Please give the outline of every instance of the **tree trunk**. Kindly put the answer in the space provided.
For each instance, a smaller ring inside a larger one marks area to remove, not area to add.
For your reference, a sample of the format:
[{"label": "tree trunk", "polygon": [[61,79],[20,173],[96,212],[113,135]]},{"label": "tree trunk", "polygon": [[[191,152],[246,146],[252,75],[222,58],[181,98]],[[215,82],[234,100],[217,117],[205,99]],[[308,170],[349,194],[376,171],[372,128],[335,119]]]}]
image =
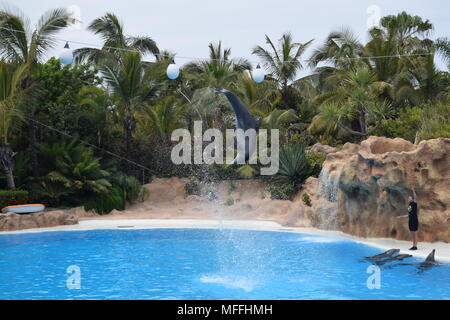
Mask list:
[{"label": "tree trunk", "polygon": [[[29,125],[29,143],[31,160],[32,172],[33,176],[36,177],[39,175],[38,168],[39,168],[38,163],[38,155],[36,133],[36,125],[34,121],[34,107],[30,102],[27,107],[27,114]],[[33,81],[30,75],[28,75],[22,80],[21,85],[22,90],[25,90],[31,87]]]},{"label": "tree trunk", "polygon": [[34,177],[39,177],[38,153],[36,134],[36,125],[34,121],[34,111],[33,106],[29,105],[28,108],[29,131],[29,139],[30,153],[31,159],[32,173]]},{"label": "tree trunk", "polygon": [[[125,136],[126,152],[125,158],[126,157],[130,157],[131,148],[132,142],[132,135],[136,128],[136,121],[131,112],[131,108],[127,107],[127,115],[124,121]],[[130,168],[131,169],[129,164],[127,161],[126,167],[130,172]]]},{"label": "tree trunk", "polygon": [[13,173],[13,170],[11,169],[6,169],[5,172],[6,180],[8,189],[14,190],[16,188],[15,185]]},{"label": "tree trunk", "polygon": [[8,189],[15,189],[15,185],[13,173],[14,163],[14,159],[13,159],[16,154],[17,153],[13,152],[9,144],[3,144],[0,148],[0,164],[5,174]]},{"label": "tree trunk", "polygon": [[367,135],[367,131],[368,131],[367,127],[366,116],[364,110],[362,110],[361,109],[359,118],[360,128],[362,135]]}]

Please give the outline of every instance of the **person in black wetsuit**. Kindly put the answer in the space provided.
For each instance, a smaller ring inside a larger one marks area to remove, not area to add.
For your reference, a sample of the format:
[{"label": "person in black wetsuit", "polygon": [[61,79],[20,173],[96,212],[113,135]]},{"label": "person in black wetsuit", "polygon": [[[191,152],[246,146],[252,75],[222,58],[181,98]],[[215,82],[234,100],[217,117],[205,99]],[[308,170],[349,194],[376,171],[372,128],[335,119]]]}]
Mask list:
[{"label": "person in black wetsuit", "polygon": [[409,250],[417,250],[417,244],[418,242],[417,237],[417,233],[419,225],[418,214],[418,209],[416,199],[416,195],[414,189],[412,189],[413,193],[413,196],[409,196],[408,199],[409,203],[408,206],[408,215],[400,216],[396,218],[404,218],[408,217],[409,219],[408,225],[410,230],[412,239],[413,245]]}]

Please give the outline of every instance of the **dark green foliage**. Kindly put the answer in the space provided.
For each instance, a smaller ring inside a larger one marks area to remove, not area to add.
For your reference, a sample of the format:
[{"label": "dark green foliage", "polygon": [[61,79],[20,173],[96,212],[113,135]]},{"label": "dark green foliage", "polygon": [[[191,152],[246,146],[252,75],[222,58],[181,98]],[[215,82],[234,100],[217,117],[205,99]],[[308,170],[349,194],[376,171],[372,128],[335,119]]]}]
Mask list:
[{"label": "dark green foliage", "polygon": [[28,191],[22,190],[0,190],[0,209],[5,208],[3,207],[14,205],[27,204],[28,202]]},{"label": "dark green foliage", "polygon": [[185,195],[200,195],[200,185],[198,181],[196,180],[191,180],[186,183],[184,188],[185,190]]},{"label": "dark green foliage", "polygon": [[416,107],[407,107],[402,111],[401,111],[396,118],[383,120],[376,132],[376,135],[385,136],[391,138],[400,137],[414,143],[421,140],[432,139],[440,137],[450,137],[450,106],[443,103],[438,103],[438,104],[422,108]]},{"label": "dark green foliage", "polygon": [[[49,180],[44,177],[35,179],[30,183],[29,183],[27,187],[30,192],[30,199],[41,202],[50,207],[56,207],[60,205],[62,199],[67,196],[71,194],[70,190],[62,184],[53,182]],[[72,203],[74,201],[68,201]]]},{"label": "dark green foliage", "polygon": [[192,166],[191,173],[194,177],[201,181],[210,182],[224,180],[236,180],[241,179],[241,177],[233,165],[215,164],[208,165],[196,165]]},{"label": "dark green foliage", "polygon": [[380,124],[375,133],[376,135],[383,136],[390,138],[400,137],[409,141],[414,142],[416,134],[419,129],[421,124],[421,120],[423,116],[423,109],[416,107],[407,107],[399,113],[397,118],[389,119],[382,120]]},{"label": "dark green foliage", "polygon": [[308,152],[305,156],[308,163],[309,169],[309,173],[311,176],[318,177],[322,169],[323,163],[324,162],[326,158],[326,154],[322,153]]},{"label": "dark green foliage", "polygon": [[[101,80],[96,76],[96,70],[91,68],[89,64],[84,65],[62,66],[59,60],[52,58],[47,63],[40,65],[38,69],[39,82],[38,103],[36,97],[32,97],[25,104],[33,103],[35,110],[35,116],[38,121],[62,131],[82,137],[90,142],[96,142],[96,134],[95,129],[100,123],[80,121],[80,116],[89,114],[88,107],[79,105],[79,92],[86,86],[95,86],[99,84]],[[39,126],[40,136],[48,142],[58,140],[60,136],[49,130]]]},{"label": "dark green foliage", "polygon": [[296,193],[297,189],[292,184],[286,183],[272,183],[267,186],[267,191],[269,191],[271,196],[271,199],[284,200],[292,200],[292,199]]},{"label": "dark green foliage", "polygon": [[105,214],[114,209],[123,210],[126,202],[136,201],[141,191],[141,184],[135,177],[127,175],[115,169],[114,161],[102,161],[94,155],[93,150],[89,147],[79,144],[75,141],[70,142],[64,141],[49,145],[45,144],[41,146],[41,160],[46,174],[42,177],[34,180],[30,187],[35,197],[42,199],[48,204],[53,206],[66,205],[84,205],[87,210],[91,209],[101,214]]},{"label": "dark green foliage", "polygon": [[69,197],[65,197],[69,204],[79,204],[83,198],[96,194],[106,193],[112,185],[108,180],[110,173],[101,166],[100,162],[100,158],[95,157],[91,148],[78,144],[74,141],[70,142],[63,141],[58,143],[41,145],[40,151],[41,151],[42,162],[48,170],[46,175],[41,179],[49,184],[55,184],[59,187],[64,187]]},{"label": "dark green foliage", "polygon": [[132,176],[128,176],[121,172],[114,172],[109,179],[109,180],[113,186],[121,191],[123,199],[128,202],[132,202],[137,200],[140,194],[142,188],[140,182],[136,178]]},{"label": "dark green foliage", "polygon": [[125,210],[125,203],[123,195],[123,190],[115,187],[111,187],[106,193],[96,194],[90,197],[83,201],[85,210],[92,210],[99,214],[103,215],[110,213],[113,209],[120,210]]},{"label": "dark green foliage", "polygon": [[312,203],[311,205],[311,200],[310,196],[306,193],[305,192],[302,196],[302,201],[306,206],[311,207]]},{"label": "dark green foliage", "polygon": [[229,198],[225,201],[224,205],[227,206],[233,206],[235,202],[233,198]]},{"label": "dark green foliage", "polygon": [[310,170],[307,159],[305,153],[305,149],[303,144],[296,142],[292,142],[285,145],[280,148],[279,161],[279,170],[276,176],[277,179],[285,183],[291,184],[292,186],[297,187],[303,183],[306,178],[310,175]]}]

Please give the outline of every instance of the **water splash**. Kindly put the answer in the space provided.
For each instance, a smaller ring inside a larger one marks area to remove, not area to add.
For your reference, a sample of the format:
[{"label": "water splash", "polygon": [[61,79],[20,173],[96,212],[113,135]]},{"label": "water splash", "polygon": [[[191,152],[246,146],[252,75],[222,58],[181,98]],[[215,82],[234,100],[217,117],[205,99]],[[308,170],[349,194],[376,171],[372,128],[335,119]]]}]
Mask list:
[{"label": "water splash", "polygon": [[324,199],[330,202],[337,202],[338,182],[337,176],[335,175],[330,175],[329,171],[324,168],[321,172],[319,176],[319,183],[318,185],[320,189],[323,199]]},{"label": "water splash", "polygon": [[337,209],[338,195],[338,186],[339,176],[336,174],[331,174],[327,169],[323,168],[319,176],[318,182],[318,186],[322,199],[328,201],[328,204],[324,202],[322,206],[318,212],[319,220],[318,227],[322,229],[333,230],[339,230],[338,223]]},{"label": "water splash", "polygon": [[211,283],[221,285],[227,288],[234,289],[241,289],[247,292],[251,292],[257,285],[256,281],[243,276],[222,276],[218,275],[216,276],[202,276],[200,281],[204,283]]}]

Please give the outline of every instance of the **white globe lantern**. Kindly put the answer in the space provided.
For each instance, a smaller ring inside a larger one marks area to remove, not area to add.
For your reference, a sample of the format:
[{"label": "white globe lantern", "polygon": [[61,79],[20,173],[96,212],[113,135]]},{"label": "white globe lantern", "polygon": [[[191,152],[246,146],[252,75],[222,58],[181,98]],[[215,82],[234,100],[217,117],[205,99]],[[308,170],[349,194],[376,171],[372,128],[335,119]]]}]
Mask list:
[{"label": "white globe lantern", "polygon": [[265,75],[263,70],[261,68],[259,64],[258,64],[256,68],[252,73],[252,76],[253,80],[257,83],[261,83],[264,79]]},{"label": "white globe lantern", "polygon": [[172,80],[178,78],[180,71],[180,70],[175,61],[172,61],[172,63],[170,63],[167,69],[167,71],[166,73],[168,78]]},{"label": "white globe lantern", "polygon": [[73,53],[69,46],[68,42],[67,41],[59,56],[59,58],[60,62],[64,65],[69,65],[72,63],[73,59]]}]

